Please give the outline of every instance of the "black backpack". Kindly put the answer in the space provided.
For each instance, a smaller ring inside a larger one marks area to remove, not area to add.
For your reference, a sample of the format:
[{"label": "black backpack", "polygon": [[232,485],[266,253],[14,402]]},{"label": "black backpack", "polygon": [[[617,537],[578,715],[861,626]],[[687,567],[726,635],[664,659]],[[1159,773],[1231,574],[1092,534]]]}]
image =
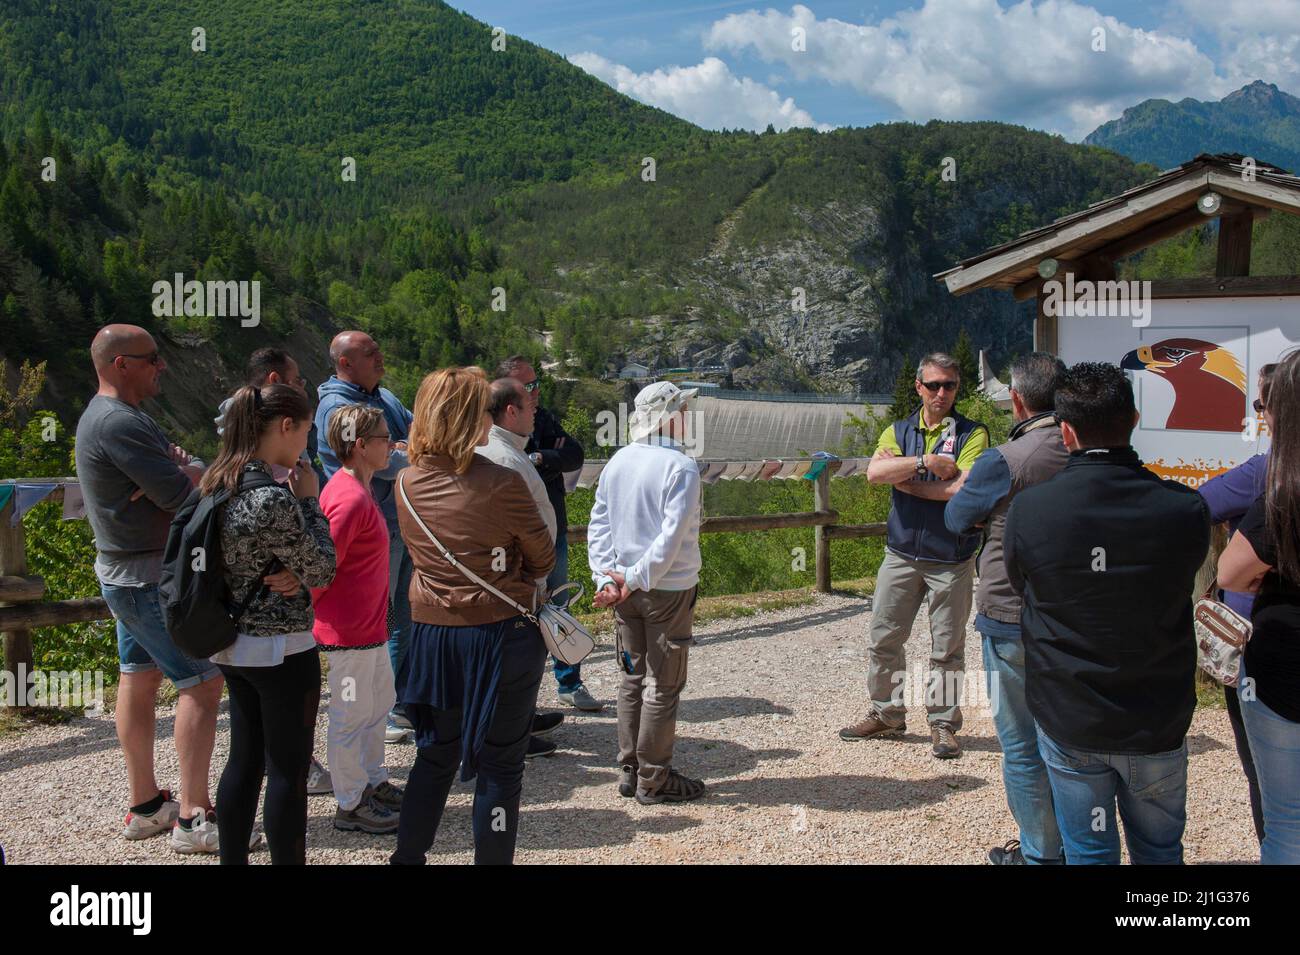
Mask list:
[{"label": "black backpack", "polygon": [[[175,645],[190,657],[204,659],[231,646],[238,636],[238,622],[254,598],[266,588],[254,586],[241,604],[232,608],[232,596],[225,579],[225,566],[222,554],[220,509],[233,495],[224,488],[206,497],[196,488],[174,516],[169,531],[159,585],[160,600],[167,629]],[[245,471],[240,477],[239,492],[278,484],[268,475],[259,471]],[[271,571],[274,559],[263,570],[262,576]]]}]

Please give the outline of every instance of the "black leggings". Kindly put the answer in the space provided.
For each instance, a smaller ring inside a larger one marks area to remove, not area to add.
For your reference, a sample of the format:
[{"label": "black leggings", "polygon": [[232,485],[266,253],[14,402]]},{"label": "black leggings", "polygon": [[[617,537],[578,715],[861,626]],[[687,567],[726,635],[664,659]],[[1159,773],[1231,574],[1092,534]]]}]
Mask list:
[{"label": "black leggings", "polygon": [[219,665],[228,686],[230,702],[230,753],[217,790],[220,863],[246,865],[263,775],[268,776],[263,821],[272,864],[305,864],[305,834],[307,814],[307,783],[320,695],[319,650],[313,649],[288,656],[275,667],[242,667]]}]

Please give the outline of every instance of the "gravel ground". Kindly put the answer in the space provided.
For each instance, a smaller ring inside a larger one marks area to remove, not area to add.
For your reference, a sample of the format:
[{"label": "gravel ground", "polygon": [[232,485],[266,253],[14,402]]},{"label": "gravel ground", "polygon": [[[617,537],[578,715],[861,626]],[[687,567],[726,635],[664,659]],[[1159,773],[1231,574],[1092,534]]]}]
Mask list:
[{"label": "gravel ground", "polygon": [[[987,849],[1017,834],[1002,793],[1000,750],[986,709],[967,704],[960,759],[942,762],[932,758],[921,710],[912,710],[905,739],[848,744],[837,739],[837,728],[860,719],[865,710],[865,642],[870,600],[833,594],[809,605],[701,626],[680,711],[675,764],[709,784],[704,800],[677,806],[643,807],[617,793],[615,721],[612,702],[619,675],[609,646],[601,646],[583,668],[587,685],[597,697],[611,702],[602,714],[580,714],[559,705],[550,673],[543,678],[540,707],[565,711],[567,720],[554,735],[560,751],[528,764],[517,862],[526,863],[719,862],[742,863],[984,863]],[[0,738],[0,839],[12,862],[206,864],[215,860],[179,857],[163,837],[131,844],[118,835],[126,803],[124,771],[111,720],[108,716],[28,729]],[[1224,710],[1200,709],[1190,730],[1189,819],[1185,843],[1189,863],[1257,862],[1246,789]],[[308,861],[314,863],[385,863],[395,839],[334,831],[330,821],[337,804],[328,795],[309,800]],[[470,788],[457,783],[429,862],[471,862]],[[158,761],[161,784],[174,787],[178,773],[170,737],[173,712],[160,708]],[[923,671],[930,647],[924,611],[908,645],[909,666]],[[408,744],[387,749],[394,782],[404,782],[414,750]],[[227,748],[227,715],[223,704],[213,771],[213,791]],[[967,670],[981,669],[978,634],[970,630],[967,643]],[[324,758],[323,705],[317,751]]]}]

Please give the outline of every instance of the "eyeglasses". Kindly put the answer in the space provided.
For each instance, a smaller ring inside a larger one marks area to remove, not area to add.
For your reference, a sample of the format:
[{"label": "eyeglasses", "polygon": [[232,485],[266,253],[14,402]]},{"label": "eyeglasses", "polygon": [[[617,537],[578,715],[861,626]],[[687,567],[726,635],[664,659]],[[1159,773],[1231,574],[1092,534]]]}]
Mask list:
[{"label": "eyeglasses", "polygon": [[930,393],[935,393],[942,389],[949,391],[954,391],[958,389],[959,385],[959,381],[948,380],[920,382]]},{"label": "eyeglasses", "polygon": [[161,359],[159,351],[155,350],[153,352],[142,354],[138,354],[120,353],[114,357],[123,357],[141,360],[146,360],[152,365],[157,365]]},{"label": "eyeglasses", "polygon": [[528,393],[532,393],[536,391],[540,388],[540,378],[534,378],[531,382],[522,383],[522,388]]},{"label": "eyeglasses", "polygon": [[387,441],[391,443],[392,439],[390,431],[389,432],[366,434],[359,436],[364,439],[379,439]]}]

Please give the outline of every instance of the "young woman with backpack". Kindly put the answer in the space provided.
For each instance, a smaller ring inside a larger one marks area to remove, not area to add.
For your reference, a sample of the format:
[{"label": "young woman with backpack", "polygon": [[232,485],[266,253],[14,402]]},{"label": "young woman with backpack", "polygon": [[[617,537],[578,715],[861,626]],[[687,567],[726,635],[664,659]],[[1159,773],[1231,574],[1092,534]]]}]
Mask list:
[{"label": "young woman with backpack", "polygon": [[[258,389],[248,385],[235,392],[226,413],[220,452],[199,486],[206,496],[225,488],[235,495],[222,507],[220,540],[225,578],[233,605],[248,604],[239,620],[236,641],[210,658],[224,673],[230,697],[230,753],[216,793],[220,812],[220,859],[223,864],[246,864],[263,774],[268,777],[263,824],[273,864],[305,864],[307,783],[320,691],[319,654],[313,634],[313,610],[309,588],[328,586],[335,574],[335,551],[328,522],[319,506],[319,480],[304,456],[313,414],[305,395],[287,384],[271,384]],[[243,474],[269,475],[273,464],[292,469],[286,485],[259,486],[237,494]],[[268,574],[286,570],[298,580],[297,587],[269,589],[264,581]]]}]

